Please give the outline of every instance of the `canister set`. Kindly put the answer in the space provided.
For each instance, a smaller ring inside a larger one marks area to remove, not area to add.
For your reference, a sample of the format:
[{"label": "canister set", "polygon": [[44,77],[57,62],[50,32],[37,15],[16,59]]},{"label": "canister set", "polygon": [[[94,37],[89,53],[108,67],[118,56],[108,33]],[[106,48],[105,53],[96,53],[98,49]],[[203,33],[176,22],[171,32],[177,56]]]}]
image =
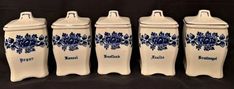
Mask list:
[{"label": "canister set", "polygon": [[[48,67],[47,63],[48,59],[48,39],[50,39],[53,46],[53,51],[57,67],[56,76],[65,76],[69,74],[88,75],[90,72],[90,57],[92,38],[94,38],[96,55],[97,55],[98,65],[98,74],[118,73],[122,75],[130,75],[130,59],[132,51],[133,40],[130,19],[126,17],[119,16],[118,10],[110,10],[108,16],[99,18],[95,25],[96,28],[95,37],[92,37],[91,31],[91,23],[89,18],[79,17],[76,11],[68,11],[66,17],[59,19],[53,23],[51,27],[53,28],[52,38],[47,38],[46,21],[44,18],[37,18],[33,17],[31,12],[22,12],[19,19],[11,21],[3,28],[5,32],[5,38],[4,42],[6,55],[10,68],[11,74],[11,81],[13,82],[20,81],[26,78],[33,77],[41,78],[48,75]],[[184,18],[184,23],[183,38],[180,39],[183,40],[185,48],[185,56],[184,65],[188,76],[208,75],[214,78],[223,78],[223,65],[227,54],[228,38],[228,24],[222,20],[216,17],[212,17],[209,10],[200,10],[197,16],[189,16]],[[175,76],[175,62],[177,57],[179,41],[178,23],[170,17],[164,17],[162,10],[154,10],[151,16],[141,17],[139,20],[139,45],[141,60],[140,59],[141,71],[143,75],[163,74],[169,76]]]}]

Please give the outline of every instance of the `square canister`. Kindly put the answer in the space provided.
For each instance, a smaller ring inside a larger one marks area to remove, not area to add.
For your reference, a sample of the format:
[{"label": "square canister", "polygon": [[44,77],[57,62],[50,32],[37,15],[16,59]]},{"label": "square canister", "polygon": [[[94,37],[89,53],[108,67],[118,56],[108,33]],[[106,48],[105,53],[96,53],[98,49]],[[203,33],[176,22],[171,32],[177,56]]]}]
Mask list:
[{"label": "square canister", "polygon": [[177,57],[178,47],[178,39],[179,41],[178,35],[179,37],[178,29],[178,25],[176,21],[169,17],[164,16],[162,11],[160,10],[154,10],[151,16],[141,17],[139,21],[139,26],[140,24],[139,31],[139,44],[140,48],[141,64],[141,73],[144,75],[163,74],[169,76],[174,76],[175,74],[175,62]]},{"label": "square canister", "polygon": [[47,64],[48,56],[48,41],[46,25],[46,20],[43,18],[35,18],[33,17],[31,12],[21,12],[20,17],[19,19],[13,20],[4,26],[5,36],[4,47],[5,45],[5,52],[8,63],[10,67],[11,77],[10,75],[10,80],[13,82],[20,81],[26,78],[33,77],[41,78],[47,76],[48,74],[48,68]]},{"label": "square canister", "polygon": [[130,60],[132,49],[132,45],[131,47],[132,41],[132,32],[131,28],[130,19],[127,17],[125,17],[119,16],[118,11],[112,10],[110,10],[108,16],[106,17],[100,17],[96,23],[95,25],[96,27],[95,42],[96,48],[95,46],[98,63],[98,72],[99,74],[118,73],[122,75],[126,75],[130,74]]},{"label": "square canister", "polygon": [[66,18],[61,18],[56,21],[52,24],[53,32],[52,42],[53,46],[53,51],[56,62],[57,68],[56,74],[59,76],[64,76],[70,74],[84,75],[88,75],[90,72],[90,64],[89,66],[91,47],[91,34],[90,19],[85,17],[79,17],[76,11],[69,11],[68,10]]},{"label": "square canister", "polygon": [[212,17],[209,10],[200,10],[197,16],[189,16],[184,18],[184,40],[186,59],[185,64],[186,74],[189,76],[207,75],[212,77],[215,78],[222,78],[223,76],[223,65],[227,54],[228,48],[227,50],[228,42],[228,24],[222,20],[216,17]]}]

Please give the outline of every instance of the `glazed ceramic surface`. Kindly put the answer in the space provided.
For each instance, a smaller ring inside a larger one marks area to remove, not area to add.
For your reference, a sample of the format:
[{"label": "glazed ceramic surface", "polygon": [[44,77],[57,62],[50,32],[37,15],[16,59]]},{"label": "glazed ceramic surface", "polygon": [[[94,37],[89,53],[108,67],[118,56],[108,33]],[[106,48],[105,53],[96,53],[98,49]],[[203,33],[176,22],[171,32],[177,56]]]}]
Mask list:
[{"label": "glazed ceramic surface", "polygon": [[4,43],[5,47],[5,52],[10,69],[11,75],[10,80],[13,82],[20,81],[26,78],[33,77],[41,78],[47,76],[48,74],[47,62],[48,56],[48,40],[46,26],[46,20],[42,18],[34,18],[31,13],[32,12],[22,12],[19,19],[15,20],[14,20],[9,23],[3,28],[5,32],[5,39]]},{"label": "glazed ceramic surface", "polygon": [[130,60],[132,48],[132,35],[131,26],[129,18],[119,16],[118,11],[111,10],[110,12],[109,10],[109,15],[106,17],[101,17],[96,23],[96,32],[95,37],[96,51],[98,62],[98,72],[99,74],[118,73],[123,75],[127,75],[130,74]]},{"label": "glazed ceramic surface", "polygon": [[90,65],[89,65],[91,46],[91,36],[90,19],[88,18],[80,17],[78,16],[76,11],[69,11],[68,13],[67,11],[67,15],[65,18],[61,18],[54,22],[52,26],[53,30],[52,45],[53,43],[53,51],[55,58],[57,66],[57,70],[56,74],[59,76],[64,76],[70,74],[86,75],[90,73]]},{"label": "glazed ceramic surface", "polygon": [[141,73],[144,75],[150,75],[158,73],[166,75],[171,76],[175,75],[175,63],[177,55],[178,49],[179,38],[177,37],[179,36],[178,31],[178,25],[176,21],[169,17],[164,16],[162,11],[160,10],[154,10],[151,16],[143,17],[140,18],[139,23],[140,21],[139,34],[139,42],[141,58]]},{"label": "glazed ceramic surface", "polygon": [[208,75],[214,78],[222,78],[223,76],[223,66],[226,56],[227,52],[228,40],[228,24],[220,19],[215,17],[211,17],[210,11],[206,10],[200,10],[197,16],[193,16],[185,17],[184,22],[185,22],[184,29],[184,38],[186,57],[185,67],[186,69],[186,74],[190,76],[207,75]]}]

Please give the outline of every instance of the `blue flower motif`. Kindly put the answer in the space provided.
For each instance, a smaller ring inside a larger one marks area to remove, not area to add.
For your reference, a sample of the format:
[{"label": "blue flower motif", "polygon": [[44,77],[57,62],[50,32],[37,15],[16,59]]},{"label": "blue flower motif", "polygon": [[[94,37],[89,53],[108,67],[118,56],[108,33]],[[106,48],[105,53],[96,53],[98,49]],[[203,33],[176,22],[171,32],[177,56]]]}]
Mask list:
[{"label": "blue flower motif", "polygon": [[20,54],[24,51],[22,50],[25,50],[25,53],[29,53],[35,51],[35,47],[39,46],[40,47],[48,46],[48,40],[47,36],[41,35],[38,37],[37,34],[33,34],[31,35],[27,33],[25,36],[17,35],[16,34],[16,39],[10,38],[10,37],[6,39],[5,38],[4,44],[6,48],[6,49],[17,50],[15,51]]},{"label": "blue flower motif", "polygon": [[177,45],[178,45],[179,41],[178,43],[179,39],[178,41],[178,35],[177,37],[174,33],[171,37],[171,35],[172,34],[168,33],[159,32],[159,34],[155,32],[151,32],[151,33],[150,37],[148,34],[141,35],[139,39],[140,40],[140,44],[145,44],[147,46],[151,46],[149,47],[153,50],[155,50],[156,46],[158,48],[156,49],[160,51],[162,50],[166,50],[168,45],[170,45],[174,47]]},{"label": "blue flower motif", "polygon": [[132,42],[132,35],[124,34],[120,32],[118,33],[114,31],[112,33],[106,32],[105,31],[104,36],[101,34],[96,34],[95,39],[96,44],[99,44],[104,46],[104,48],[108,49],[110,45],[111,49],[116,49],[120,48],[120,45],[123,45],[128,46],[130,44],[131,46]]},{"label": "blue flower motif", "polygon": [[85,47],[88,45],[91,46],[91,36],[87,36],[85,33],[82,37],[80,33],[75,33],[71,32],[70,34],[64,33],[62,33],[62,36],[56,35],[52,37],[53,46],[54,45],[58,45],[56,46],[63,48],[61,49],[65,51],[68,47],[69,52],[70,51],[73,51],[79,49],[78,46],[81,45]]},{"label": "blue flower motif", "polygon": [[203,47],[204,49],[203,50],[207,51],[211,50],[215,50],[214,47],[215,46],[225,47],[228,43],[228,35],[226,38],[222,33],[219,37],[218,33],[212,32],[214,33],[212,33],[208,31],[205,33],[199,32],[198,31],[196,36],[193,34],[192,33],[188,34],[187,33],[186,40],[187,44],[191,44],[193,46],[197,46],[195,47],[199,50]]}]

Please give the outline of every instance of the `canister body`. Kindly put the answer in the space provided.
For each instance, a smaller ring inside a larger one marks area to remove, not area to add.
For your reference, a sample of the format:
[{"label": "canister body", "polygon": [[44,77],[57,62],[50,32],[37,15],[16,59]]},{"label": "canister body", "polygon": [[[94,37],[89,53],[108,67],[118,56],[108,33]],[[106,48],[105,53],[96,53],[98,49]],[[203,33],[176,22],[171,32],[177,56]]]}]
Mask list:
[{"label": "canister body", "polygon": [[186,70],[186,74],[190,76],[207,75],[208,75],[214,78],[222,78],[223,76],[223,65],[227,54],[228,36],[228,30],[225,28],[199,28],[189,27],[185,25],[184,28],[184,36],[186,60],[185,68]]},{"label": "canister body", "polygon": [[48,56],[48,40],[46,28],[40,28],[38,29],[25,30],[9,31],[5,31],[5,47],[6,57],[10,67],[11,75],[11,81],[14,82],[22,80],[29,77],[37,77],[39,78],[44,77],[48,75],[48,68],[47,64]]},{"label": "canister body", "polygon": [[130,60],[132,48],[131,46],[132,42],[132,32],[130,27],[118,27],[114,28],[110,27],[97,27],[96,32],[95,40],[96,46],[96,51],[98,62],[98,72],[99,74],[118,73],[123,75],[127,75],[130,74]]},{"label": "canister body", "polygon": [[141,60],[141,72],[143,75],[147,75],[158,74],[158,73],[166,75],[171,76],[175,75],[175,63],[177,55],[178,49],[178,35],[179,37],[178,29],[176,28],[171,28],[145,27],[140,27],[139,34],[139,41]]},{"label": "canister body", "polygon": [[57,68],[57,72],[55,73],[59,76],[64,76],[69,74],[88,75],[90,72],[90,67],[89,62],[90,58],[91,46],[91,29],[89,28],[77,28],[73,29],[69,28],[54,28],[53,33],[52,43],[53,45],[53,50],[56,62]]}]

